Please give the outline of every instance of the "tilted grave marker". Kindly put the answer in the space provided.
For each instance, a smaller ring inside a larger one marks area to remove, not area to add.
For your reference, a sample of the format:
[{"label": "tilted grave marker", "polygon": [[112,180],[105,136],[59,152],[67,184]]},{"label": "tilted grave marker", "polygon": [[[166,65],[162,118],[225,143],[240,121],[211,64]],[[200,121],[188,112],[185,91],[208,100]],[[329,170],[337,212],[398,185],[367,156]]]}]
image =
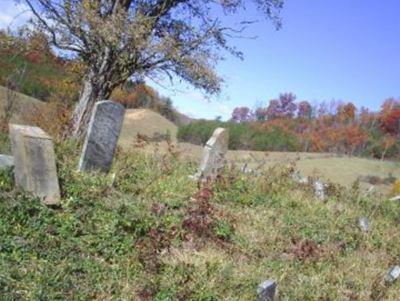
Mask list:
[{"label": "tilted grave marker", "polygon": [[98,171],[107,172],[110,170],[122,125],[125,112],[124,107],[118,103],[110,101],[100,101],[95,104],[89,125],[82,152],[79,164],[79,171]]},{"label": "tilted grave marker", "polygon": [[204,148],[202,160],[200,164],[198,172],[192,178],[203,180],[214,180],[218,176],[220,171],[226,162],[225,157],[226,153],[228,149],[229,135],[227,130],[223,128],[217,128],[213,133],[211,137],[207,142]]}]

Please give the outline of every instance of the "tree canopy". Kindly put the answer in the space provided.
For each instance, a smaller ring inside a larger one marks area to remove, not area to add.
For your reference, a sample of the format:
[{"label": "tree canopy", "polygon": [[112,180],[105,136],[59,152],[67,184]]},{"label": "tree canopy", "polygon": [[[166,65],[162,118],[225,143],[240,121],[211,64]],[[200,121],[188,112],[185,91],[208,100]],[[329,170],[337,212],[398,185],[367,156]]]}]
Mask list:
[{"label": "tree canopy", "polygon": [[221,77],[214,71],[215,63],[222,58],[219,50],[225,50],[234,55],[241,56],[240,52],[228,44],[229,38],[240,35],[249,22],[243,21],[235,28],[224,26],[221,16],[235,13],[244,8],[251,2],[279,27],[280,21],[278,16],[284,0],[254,0],[250,1],[238,0],[88,0],[22,0],[26,2],[36,17],[36,25],[50,37],[52,44],[61,49],[75,53],[95,73],[105,78],[104,83],[111,89],[125,81],[128,77],[141,78],[163,73],[169,76],[177,75],[193,85],[210,93],[214,93],[220,90]]}]

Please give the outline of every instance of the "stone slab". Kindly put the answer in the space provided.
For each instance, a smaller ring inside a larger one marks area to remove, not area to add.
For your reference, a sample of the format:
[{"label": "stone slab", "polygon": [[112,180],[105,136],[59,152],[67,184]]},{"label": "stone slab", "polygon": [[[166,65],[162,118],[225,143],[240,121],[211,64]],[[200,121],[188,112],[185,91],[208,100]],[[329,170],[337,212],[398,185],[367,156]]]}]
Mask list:
[{"label": "stone slab", "polygon": [[125,112],[124,108],[121,104],[111,101],[100,101],[95,104],[89,125],[82,152],[79,164],[79,171],[97,171],[108,172],[111,168],[118,139],[121,129]]},{"label": "stone slab", "polygon": [[370,222],[368,218],[366,217],[359,217],[358,220],[358,225],[362,232],[368,232],[370,229]]},{"label": "stone slab", "polygon": [[60,193],[57,173],[53,141],[43,130],[37,127],[10,124],[9,129],[12,151],[14,158],[14,176],[16,188],[17,187],[31,193],[35,196],[41,198],[46,205],[57,205],[60,201]]},{"label": "stone slab", "polygon": [[260,301],[275,301],[276,299],[276,295],[277,285],[275,281],[271,280],[267,280],[259,285],[257,288],[257,294],[259,298]]},{"label": "stone slab", "polygon": [[388,271],[384,279],[386,283],[392,283],[397,280],[400,276],[400,266],[392,266]]}]

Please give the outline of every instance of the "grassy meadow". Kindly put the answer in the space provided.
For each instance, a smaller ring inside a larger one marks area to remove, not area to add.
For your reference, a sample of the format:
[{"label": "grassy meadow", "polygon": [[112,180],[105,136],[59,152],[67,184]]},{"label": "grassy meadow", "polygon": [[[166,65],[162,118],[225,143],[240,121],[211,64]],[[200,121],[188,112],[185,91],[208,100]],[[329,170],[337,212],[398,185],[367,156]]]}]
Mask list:
[{"label": "grassy meadow", "polygon": [[[243,167],[246,163],[249,168],[257,170],[266,167],[271,167],[277,164],[296,164],[296,168],[303,177],[318,177],[325,181],[334,183],[349,187],[360,178],[360,188],[365,191],[371,189],[372,185],[374,190],[385,195],[390,194],[394,183],[381,182],[372,184],[362,179],[367,176],[376,177],[383,180],[391,177],[400,178],[400,163],[395,161],[385,161],[325,153],[272,152],[249,151],[235,150],[229,150],[227,154],[227,160],[229,165],[234,165],[238,168]],[[167,153],[170,146],[164,142],[160,143],[148,142],[141,143],[133,142],[127,144],[125,140],[119,144],[125,150],[134,150],[148,154],[163,153]],[[183,160],[195,163],[200,162],[204,147],[183,142],[175,143],[174,141],[173,146]]]},{"label": "grassy meadow", "polygon": [[[148,154],[133,150],[127,151],[119,150],[110,175],[78,173],[76,169],[80,147],[72,142],[56,142],[57,163],[63,201],[59,208],[46,208],[39,200],[13,189],[11,170],[0,173],[0,295],[6,300],[256,300],[255,287],[265,279],[275,279],[278,283],[280,300],[400,300],[400,281],[388,285],[381,281],[389,267],[400,262],[399,235],[400,203],[390,201],[378,194],[364,194],[356,184],[349,188],[331,184],[327,201],[323,203],[314,197],[311,187],[295,184],[291,179],[292,165],[277,165],[263,168],[262,175],[258,177],[244,174],[234,167],[226,168],[216,183],[200,185],[187,177],[195,172],[195,165],[180,159],[180,154],[172,150],[163,154]],[[371,232],[361,233],[356,221],[359,216],[367,216],[371,221]]]}]

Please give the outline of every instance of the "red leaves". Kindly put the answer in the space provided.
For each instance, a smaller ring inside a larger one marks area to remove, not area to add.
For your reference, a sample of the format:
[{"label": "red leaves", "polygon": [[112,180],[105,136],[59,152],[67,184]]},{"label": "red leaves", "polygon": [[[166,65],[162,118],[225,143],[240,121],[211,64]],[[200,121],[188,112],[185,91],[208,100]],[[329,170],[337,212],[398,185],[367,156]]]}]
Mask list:
[{"label": "red leaves", "polygon": [[240,122],[248,121],[252,120],[252,115],[251,110],[247,107],[236,107],[233,111],[231,117],[233,121]]},{"label": "red leaves", "polygon": [[355,120],[356,114],[356,110],[357,110],[354,104],[350,102],[348,103],[343,105],[339,105],[337,109],[337,116],[339,121],[343,123],[344,122],[352,122]]},{"label": "red leaves", "polygon": [[294,244],[292,252],[295,258],[301,260],[305,260],[309,258],[319,257],[321,255],[321,251],[319,247],[316,242],[312,240],[307,239],[305,240],[298,241],[293,239],[292,243]]},{"label": "red leaves", "polygon": [[195,234],[200,237],[208,236],[212,235],[212,231],[215,223],[214,213],[214,209],[210,202],[213,194],[211,188],[201,188],[195,197],[194,201],[194,205],[187,210],[187,215],[182,224],[183,228],[189,233]]},{"label": "red leaves", "polygon": [[400,100],[395,100],[397,99],[390,98],[383,103],[382,108],[380,114],[379,121],[381,129],[386,133],[393,135],[399,135],[400,133]]},{"label": "red leaves", "polygon": [[298,105],[298,113],[297,113],[299,118],[303,118],[310,119],[312,116],[312,108],[311,104],[307,101],[301,101]]},{"label": "red leaves", "polygon": [[289,93],[283,93],[285,94],[280,94],[279,98],[274,100],[271,100],[267,109],[267,115],[268,119],[285,118],[290,118],[294,117],[294,115],[297,109],[297,106],[295,102],[296,98],[295,94]]}]

